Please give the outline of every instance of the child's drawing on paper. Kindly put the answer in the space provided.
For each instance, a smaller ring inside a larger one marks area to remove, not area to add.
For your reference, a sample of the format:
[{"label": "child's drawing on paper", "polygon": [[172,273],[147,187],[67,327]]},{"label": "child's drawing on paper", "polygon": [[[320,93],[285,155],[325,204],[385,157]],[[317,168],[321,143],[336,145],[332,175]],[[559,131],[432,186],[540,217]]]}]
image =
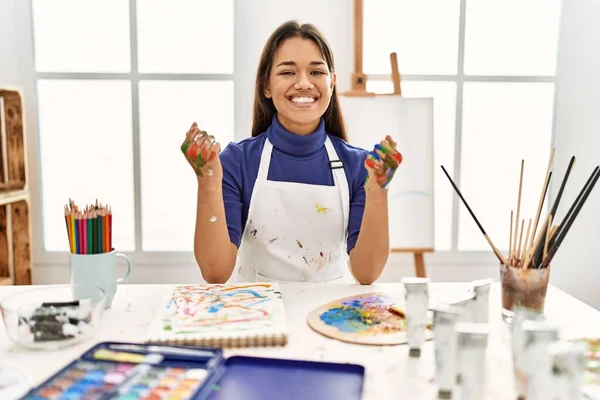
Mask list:
[{"label": "child's drawing on paper", "polygon": [[174,290],[166,306],[163,319],[163,329],[175,333],[211,332],[223,330],[254,330],[275,325],[279,319],[276,314],[280,311],[273,300],[281,298],[281,294],[272,284],[264,283],[254,284],[226,285],[203,284],[178,286]]}]

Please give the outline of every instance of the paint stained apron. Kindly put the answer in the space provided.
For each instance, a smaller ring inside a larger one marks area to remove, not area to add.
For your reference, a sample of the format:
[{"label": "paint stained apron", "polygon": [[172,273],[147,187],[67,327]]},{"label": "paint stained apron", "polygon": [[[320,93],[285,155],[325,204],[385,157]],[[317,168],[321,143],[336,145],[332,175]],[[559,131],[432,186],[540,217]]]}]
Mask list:
[{"label": "paint stained apron", "polygon": [[334,186],[315,185],[289,182],[280,182],[267,180],[273,146],[267,138],[262,151],[258,174],[249,207],[249,213],[239,249],[235,270],[232,278],[234,282],[278,281],[283,282],[326,282],[355,283],[348,268],[348,258],[346,250],[346,242],[350,203],[348,185],[345,172],[328,136],[325,145],[332,169]]}]

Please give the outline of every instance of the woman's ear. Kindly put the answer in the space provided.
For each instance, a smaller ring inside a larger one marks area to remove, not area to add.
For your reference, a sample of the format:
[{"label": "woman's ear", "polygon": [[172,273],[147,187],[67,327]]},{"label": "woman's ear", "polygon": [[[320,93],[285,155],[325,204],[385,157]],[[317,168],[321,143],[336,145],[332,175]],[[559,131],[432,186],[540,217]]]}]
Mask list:
[{"label": "woman's ear", "polygon": [[332,93],[335,86],[337,77],[336,73],[332,73],[331,78],[330,92]]},{"label": "woman's ear", "polygon": [[271,97],[271,92],[269,87],[266,87],[264,91],[264,96],[267,98],[271,98],[272,96]]}]

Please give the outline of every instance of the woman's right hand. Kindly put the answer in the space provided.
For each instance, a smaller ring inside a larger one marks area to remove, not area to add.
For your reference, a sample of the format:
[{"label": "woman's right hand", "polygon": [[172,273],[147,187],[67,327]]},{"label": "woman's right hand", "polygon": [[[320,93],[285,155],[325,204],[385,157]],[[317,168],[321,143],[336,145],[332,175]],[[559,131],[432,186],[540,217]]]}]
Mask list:
[{"label": "woman's right hand", "polygon": [[186,139],[181,146],[181,150],[184,154],[188,162],[192,167],[198,178],[199,184],[203,183],[216,182],[220,185],[222,178],[222,167],[219,156],[221,149],[219,143],[216,142],[214,136],[208,135],[207,132],[199,130],[195,121],[186,135]]}]

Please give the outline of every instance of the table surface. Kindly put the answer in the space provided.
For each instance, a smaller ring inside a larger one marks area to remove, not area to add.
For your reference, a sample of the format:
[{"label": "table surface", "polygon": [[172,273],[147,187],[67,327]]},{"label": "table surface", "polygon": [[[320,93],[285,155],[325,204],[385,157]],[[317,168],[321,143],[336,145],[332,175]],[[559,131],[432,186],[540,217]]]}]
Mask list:
[{"label": "table surface", "polygon": [[[311,329],[305,320],[310,311],[326,303],[344,297],[364,293],[385,292],[398,299],[402,299],[404,295],[403,284],[390,283],[369,285],[307,283],[291,284],[280,284],[290,330],[289,343],[284,347],[225,349],[225,357],[236,354],[257,356],[362,364],[365,368],[363,399],[435,399],[438,393],[433,380],[434,372],[434,349],[432,340],[425,344],[420,358],[409,357],[407,345],[385,346],[371,346],[346,343],[324,337]],[[142,342],[146,337],[149,325],[158,309],[161,298],[176,285],[120,285],[111,308],[105,310],[100,327],[96,334],[87,340],[68,348],[53,351],[29,350],[12,343],[5,332],[4,325],[0,325],[0,360],[22,366],[30,376],[34,385],[39,384],[77,357],[94,344],[101,341],[121,341]],[[486,362],[486,399],[515,399],[512,380],[512,367],[508,345],[508,327],[501,318],[500,289],[498,283],[493,283],[490,295],[490,334]],[[548,318],[559,325],[563,337],[569,338],[600,334],[600,312],[558,289],[550,285],[547,295],[545,312]],[[468,293],[469,283],[443,283],[431,282],[430,287],[430,298],[434,301],[454,301]],[[18,291],[31,289],[31,286],[0,287],[0,298]]]}]

